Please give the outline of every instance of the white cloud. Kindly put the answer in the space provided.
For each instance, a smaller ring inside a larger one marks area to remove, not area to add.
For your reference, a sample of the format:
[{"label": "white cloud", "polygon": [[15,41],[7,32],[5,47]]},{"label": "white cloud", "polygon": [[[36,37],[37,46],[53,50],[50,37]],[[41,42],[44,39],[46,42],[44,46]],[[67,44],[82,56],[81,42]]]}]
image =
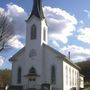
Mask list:
[{"label": "white cloud", "polygon": [[4,9],[0,7],[0,12],[4,12]]},{"label": "white cloud", "polygon": [[[75,30],[75,26],[77,23],[77,21],[75,17],[71,15],[67,12],[63,10],[58,8],[56,8],[46,7],[48,6],[44,7],[44,12],[46,15],[48,23],[49,29],[49,36],[51,40],[54,40],[54,45],[55,43],[55,41],[58,40],[64,43],[67,43],[68,41],[68,37],[72,35],[73,35],[73,33]],[[22,35],[23,34],[25,35],[26,28],[26,24],[25,20],[27,17],[28,16],[24,9],[21,7],[20,7],[17,5],[10,3],[11,4],[7,4],[6,14],[12,19],[13,19],[14,23],[14,27],[16,34]],[[17,41],[18,43],[18,40]]]},{"label": "white cloud", "polygon": [[7,9],[6,13],[9,17],[13,19],[14,27],[14,29],[16,34],[21,34],[19,35],[24,34],[25,36],[26,26],[26,22],[25,21],[28,15],[27,14],[23,8],[17,5],[10,3],[11,4],[7,4]]},{"label": "white cloud", "polygon": [[11,3],[6,5],[6,9],[2,8],[0,8],[0,11],[3,12],[4,11],[7,16],[8,16],[9,20],[13,21],[14,26],[13,24],[14,28],[15,36],[13,36],[13,37],[8,43],[8,45],[12,46],[14,48],[19,49],[23,47],[23,45],[19,39],[23,37],[25,37],[26,27],[26,22],[25,21],[28,15],[27,14],[23,8],[15,4]]},{"label": "white cloud", "polygon": [[20,35],[15,35],[13,38],[8,41],[8,44],[14,48],[18,49],[22,49],[20,48],[24,47],[24,44],[20,42],[22,41],[18,40],[23,37],[19,36]]},{"label": "white cloud", "polygon": [[[57,40],[62,42],[65,43],[63,44],[68,43],[68,38],[72,35],[73,35],[74,32],[76,28],[77,23],[78,23],[75,17],[64,10],[58,8],[46,7],[48,6],[44,7],[44,12],[47,18],[48,25],[49,29],[49,34],[50,40],[52,40],[53,45],[54,45],[59,48],[60,48],[60,46],[57,42]],[[18,6],[19,5],[11,4],[7,4],[6,14],[14,21],[15,29],[16,34],[23,35],[25,35],[26,27],[25,19],[27,18],[27,14],[23,8]],[[63,47],[60,51],[67,55],[68,51],[71,51],[72,59],[77,60],[84,59],[86,57],[90,56],[90,49],[86,49],[82,47],[74,46],[76,45],[70,45],[72,46]],[[19,49],[23,47],[23,43],[22,45],[20,38],[23,38],[20,36],[16,35],[9,41],[9,45],[17,49]],[[82,32],[81,34],[82,30],[80,30],[81,35],[83,35],[83,39],[84,38],[84,34]],[[80,22],[83,23],[83,21]],[[87,36],[86,34],[85,38]],[[2,59],[1,62],[3,62]],[[90,43],[90,38],[89,41]],[[4,10],[3,8],[2,10]],[[86,41],[85,39],[84,41]]]},{"label": "white cloud", "polygon": [[53,43],[54,47],[60,48],[60,46],[58,42],[54,40],[52,40],[52,45]]},{"label": "white cloud", "polygon": [[84,12],[87,13],[88,17],[89,19],[90,17],[90,11],[89,11],[85,9]]},{"label": "white cloud", "polygon": [[83,42],[90,44],[90,28],[81,28],[79,31],[79,36],[78,34],[77,39]]},{"label": "white cloud", "polygon": [[68,45],[67,47],[63,47],[60,51],[67,56],[68,56],[68,53],[70,50],[71,54],[71,59],[75,61],[78,61],[85,60],[90,57],[90,49],[88,48],[84,48],[79,46],[73,45]]},{"label": "white cloud", "polygon": [[0,56],[0,65],[1,67],[4,63],[4,57]]},{"label": "white cloud", "polygon": [[84,21],[82,20],[79,21],[80,24],[84,24]]},{"label": "white cloud", "polygon": [[73,58],[74,62],[80,62],[88,60],[87,59],[87,58],[82,56],[78,56]]},{"label": "white cloud", "polygon": [[8,13],[9,15],[10,13],[18,15],[18,14],[25,13],[25,12],[23,8],[16,5],[12,3],[8,4],[7,3]]},{"label": "white cloud", "polygon": [[49,32],[50,34],[49,35],[50,39],[58,40],[64,43],[67,43],[68,41],[68,37],[69,37],[74,34],[72,33],[74,32],[76,27],[74,26],[77,25],[77,21],[75,17],[74,16],[69,14],[69,13],[64,10],[58,8],[54,8],[46,6],[44,8],[45,15],[46,15],[49,28]]}]

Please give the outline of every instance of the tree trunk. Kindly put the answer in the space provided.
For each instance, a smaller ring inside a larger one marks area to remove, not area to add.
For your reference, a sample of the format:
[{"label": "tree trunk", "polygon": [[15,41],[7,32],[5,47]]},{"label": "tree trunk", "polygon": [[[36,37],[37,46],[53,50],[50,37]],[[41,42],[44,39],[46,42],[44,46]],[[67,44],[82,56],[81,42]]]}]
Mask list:
[{"label": "tree trunk", "polygon": [[2,41],[2,45],[0,49],[0,52],[4,49],[5,45],[4,41],[3,43]]}]

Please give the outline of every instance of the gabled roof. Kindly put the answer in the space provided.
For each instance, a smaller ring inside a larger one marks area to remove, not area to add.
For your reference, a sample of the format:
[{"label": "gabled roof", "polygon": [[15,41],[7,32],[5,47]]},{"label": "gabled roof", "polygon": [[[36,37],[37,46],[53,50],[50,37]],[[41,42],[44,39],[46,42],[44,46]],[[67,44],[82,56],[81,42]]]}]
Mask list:
[{"label": "gabled roof", "polygon": [[51,47],[43,43],[43,46],[49,49],[57,54],[57,56],[56,57],[60,59],[63,58],[61,59],[68,63],[74,67],[78,69],[80,69],[80,67],[75,64],[68,58],[63,54]]},{"label": "gabled roof", "polygon": [[84,75],[80,74],[81,77],[86,77]]},{"label": "gabled roof", "polygon": [[[80,69],[80,67],[75,64],[70,60],[63,54],[51,47],[50,46],[43,43],[43,45],[44,47],[49,49],[57,54],[57,56],[55,56],[61,60],[62,57],[62,61],[63,60],[68,63],[74,67],[78,69]],[[16,57],[23,53],[25,49],[25,47],[22,48],[22,49],[18,51],[15,55],[10,58],[9,61],[13,61],[15,58]]]},{"label": "gabled roof", "polygon": [[24,46],[22,49],[18,51],[18,52],[9,59],[9,61],[13,61],[17,56],[24,52],[25,48]]},{"label": "gabled roof", "polygon": [[46,18],[44,16],[44,15],[42,7],[42,1],[40,0],[33,0],[33,6],[32,11],[27,21],[34,15],[35,16],[40,19]]}]

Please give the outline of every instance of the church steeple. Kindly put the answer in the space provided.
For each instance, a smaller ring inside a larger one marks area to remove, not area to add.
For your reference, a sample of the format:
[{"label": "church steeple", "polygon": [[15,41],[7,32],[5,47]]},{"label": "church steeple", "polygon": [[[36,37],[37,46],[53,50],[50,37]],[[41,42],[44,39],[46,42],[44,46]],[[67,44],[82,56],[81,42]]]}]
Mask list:
[{"label": "church steeple", "polygon": [[44,15],[42,7],[42,0],[33,0],[33,8],[31,14],[29,18],[33,16],[34,15],[39,18],[42,19],[44,18]]},{"label": "church steeple", "polygon": [[43,44],[43,43],[47,44],[48,42],[48,29],[45,17],[44,16],[43,9],[42,8],[42,4],[41,0],[33,0],[33,6],[31,14],[26,22],[27,24],[25,25],[27,25],[26,29],[27,27],[26,36],[26,47],[29,47],[26,49],[28,50],[28,48],[37,48],[41,47]]}]

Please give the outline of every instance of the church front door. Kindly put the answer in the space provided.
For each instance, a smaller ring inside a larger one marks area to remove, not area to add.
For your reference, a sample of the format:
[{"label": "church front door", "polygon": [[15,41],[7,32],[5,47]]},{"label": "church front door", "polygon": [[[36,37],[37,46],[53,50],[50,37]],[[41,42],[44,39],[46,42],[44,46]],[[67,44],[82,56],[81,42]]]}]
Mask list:
[{"label": "church front door", "polygon": [[36,79],[34,77],[33,79],[29,79],[28,84],[28,85],[30,89],[31,90],[35,90],[36,88]]}]

